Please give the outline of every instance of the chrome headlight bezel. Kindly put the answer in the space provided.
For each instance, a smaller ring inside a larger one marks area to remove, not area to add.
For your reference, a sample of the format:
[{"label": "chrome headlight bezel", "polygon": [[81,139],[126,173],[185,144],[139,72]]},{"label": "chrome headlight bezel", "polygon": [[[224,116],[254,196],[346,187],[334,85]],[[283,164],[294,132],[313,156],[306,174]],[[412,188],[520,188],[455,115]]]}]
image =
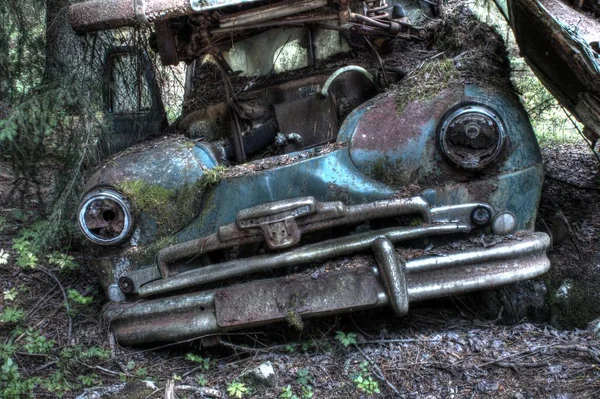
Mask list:
[{"label": "chrome headlight bezel", "polygon": [[[507,136],[505,124],[499,115],[492,109],[483,104],[463,104],[452,110],[443,117],[438,129],[438,142],[441,152],[448,161],[459,168],[473,171],[482,170],[496,162],[502,154],[507,142]],[[479,135],[483,127],[494,130],[496,135],[494,140],[493,148],[488,149],[486,156],[478,160],[474,157],[470,159],[466,159],[454,149],[449,141],[451,133],[451,129],[458,123],[466,123],[464,135],[473,139]],[[466,122],[471,119],[470,124]]]},{"label": "chrome headlight bezel", "polygon": [[[133,230],[134,222],[132,208],[128,200],[124,196],[114,189],[105,187],[100,187],[92,190],[85,195],[80,203],[77,214],[78,225],[83,234],[91,241],[96,244],[106,246],[119,244],[125,241]],[[87,218],[91,217],[90,212],[97,212],[93,208],[93,204],[107,201],[112,204],[114,214],[122,216],[122,226],[117,234],[113,237],[103,237],[93,231],[88,224]]]}]

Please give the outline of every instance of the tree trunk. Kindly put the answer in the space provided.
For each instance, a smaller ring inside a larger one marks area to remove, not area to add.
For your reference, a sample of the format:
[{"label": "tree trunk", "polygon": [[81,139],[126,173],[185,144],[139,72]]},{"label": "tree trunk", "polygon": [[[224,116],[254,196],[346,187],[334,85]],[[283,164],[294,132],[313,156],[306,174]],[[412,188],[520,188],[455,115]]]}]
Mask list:
[{"label": "tree trunk", "polygon": [[[2,119],[6,116],[9,103],[10,103],[10,67],[9,58],[10,54],[9,37],[9,32],[6,27],[6,24],[0,22],[0,119]],[[5,4],[0,4],[0,21],[7,21],[7,9],[5,8]]]},{"label": "tree trunk", "polygon": [[59,81],[70,74],[77,70],[83,61],[84,48],[82,40],[75,34],[68,20],[68,9],[70,4],[70,0],[46,0],[46,57],[43,83],[49,83]]}]

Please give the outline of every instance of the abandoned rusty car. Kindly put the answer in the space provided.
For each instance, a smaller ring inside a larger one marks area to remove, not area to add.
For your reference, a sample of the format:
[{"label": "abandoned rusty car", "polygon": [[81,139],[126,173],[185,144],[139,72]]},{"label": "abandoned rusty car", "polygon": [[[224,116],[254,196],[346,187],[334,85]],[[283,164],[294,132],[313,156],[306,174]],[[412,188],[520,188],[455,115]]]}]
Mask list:
[{"label": "abandoned rusty car", "polygon": [[147,127],[105,148],[111,155],[90,177],[77,214],[81,231],[96,247],[95,263],[110,300],[103,311],[119,343],[126,345],[174,341],[273,323],[386,306],[404,316],[413,302],[500,286],[540,276],[548,270],[549,234],[534,231],[544,173],[540,152],[527,115],[514,92],[502,37],[460,6],[443,8],[441,2],[316,0],[253,1],[249,0],[127,0],[95,1],[73,4],[70,11],[74,29],[84,32],[151,23],[163,64],[187,63],[186,102],[183,115],[174,123],[179,134],[160,134],[157,120],[145,124],[136,118],[159,109],[150,95],[132,112],[119,101],[117,88],[111,98],[115,118],[126,116]]}]

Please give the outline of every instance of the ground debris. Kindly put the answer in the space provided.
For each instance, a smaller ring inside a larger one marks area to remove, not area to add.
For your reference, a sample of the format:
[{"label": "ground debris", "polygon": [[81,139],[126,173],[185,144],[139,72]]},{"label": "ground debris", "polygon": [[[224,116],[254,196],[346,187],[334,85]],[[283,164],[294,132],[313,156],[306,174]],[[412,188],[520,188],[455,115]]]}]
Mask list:
[{"label": "ground debris", "polygon": [[124,399],[135,399],[140,397],[140,395],[150,395],[159,390],[152,381],[137,381],[139,382],[126,383],[122,383],[110,386],[98,387],[87,389],[76,398],[79,399],[117,399],[115,398]]},{"label": "ground debris", "polygon": [[242,374],[240,378],[245,379],[255,384],[263,385],[269,387],[275,387],[277,384],[277,379],[272,363],[268,361]]}]

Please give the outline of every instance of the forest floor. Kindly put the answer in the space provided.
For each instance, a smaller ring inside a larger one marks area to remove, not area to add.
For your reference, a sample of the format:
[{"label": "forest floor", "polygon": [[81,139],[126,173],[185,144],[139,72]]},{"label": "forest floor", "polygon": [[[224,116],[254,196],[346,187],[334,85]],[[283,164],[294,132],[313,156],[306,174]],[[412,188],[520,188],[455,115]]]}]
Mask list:
[{"label": "forest floor", "polygon": [[[9,253],[8,264],[0,266],[0,331],[0,382],[6,389],[0,396],[18,397],[28,392],[35,397],[77,397],[87,388],[113,386],[102,397],[166,398],[171,397],[234,397],[236,389],[244,397],[267,398],[341,398],[394,397],[427,398],[528,398],[532,397],[575,398],[600,396],[600,336],[586,329],[562,329],[543,323],[533,324],[524,319],[513,325],[500,325],[500,315],[494,320],[486,319],[459,298],[425,303],[412,309],[406,317],[394,317],[389,309],[366,311],[352,315],[309,320],[301,333],[283,325],[222,336],[222,345],[201,350],[195,341],[168,346],[131,349],[111,344],[107,326],[101,319],[101,308],[106,299],[97,283],[85,253],[72,253],[80,266],[72,271],[61,273],[46,262],[47,267],[23,268],[15,264],[16,254],[12,247],[23,222],[19,207],[6,204],[0,210],[0,248]],[[600,194],[599,189],[600,163],[583,145],[555,145],[543,149],[547,177],[540,210],[543,218],[561,210],[571,225],[573,236],[548,254],[557,280],[582,275],[595,280],[594,272],[600,265]],[[244,373],[269,361],[276,376],[275,386],[267,386],[241,377]],[[0,174],[0,188],[4,194],[9,186],[9,176]],[[7,311],[21,313],[16,322],[6,322]],[[76,298],[75,289],[81,297],[93,297],[92,303]],[[100,397],[98,392],[87,391],[85,398]],[[68,313],[65,308],[65,296],[71,307]],[[126,382],[126,392],[116,390]],[[554,319],[554,326],[566,322]],[[153,384],[135,382],[149,379]]]}]

